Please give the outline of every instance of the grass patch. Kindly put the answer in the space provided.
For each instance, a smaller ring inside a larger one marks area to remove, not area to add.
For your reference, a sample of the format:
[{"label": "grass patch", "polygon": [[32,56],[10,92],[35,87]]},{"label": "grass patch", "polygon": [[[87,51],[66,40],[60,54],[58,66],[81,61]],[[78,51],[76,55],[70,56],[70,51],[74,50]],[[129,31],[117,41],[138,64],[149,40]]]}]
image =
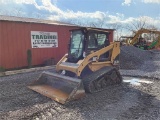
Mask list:
[{"label": "grass patch", "polygon": [[5,72],[5,68],[1,66],[0,67],[0,72]]}]

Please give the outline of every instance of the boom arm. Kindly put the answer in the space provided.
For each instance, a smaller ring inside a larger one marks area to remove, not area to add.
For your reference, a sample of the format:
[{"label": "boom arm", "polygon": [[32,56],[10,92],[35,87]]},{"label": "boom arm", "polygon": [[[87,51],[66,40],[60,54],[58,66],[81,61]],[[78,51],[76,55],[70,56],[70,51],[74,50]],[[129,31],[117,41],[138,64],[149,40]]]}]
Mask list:
[{"label": "boom arm", "polygon": [[[80,60],[76,63],[70,63],[66,62],[67,60],[67,55],[66,55],[60,60],[56,66],[56,70],[57,72],[61,70],[65,70],[70,71],[74,73],[78,76],[82,75],[81,74],[81,73],[85,67],[85,66],[89,65],[89,67],[90,67],[92,71],[96,71],[96,70],[101,68],[105,66],[112,66],[116,57],[119,55],[120,51],[120,44],[119,42],[115,42],[111,44],[110,45],[99,50],[90,54],[87,56],[82,60]],[[100,56],[108,51],[109,51],[112,50],[111,56],[110,60],[107,61],[107,60],[103,62],[100,62],[98,61]],[[96,57],[96,61],[92,61],[93,57]]]},{"label": "boom arm", "polygon": [[143,28],[139,30],[138,30],[131,41],[130,45],[133,45],[137,43],[138,41],[138,39],[137,39],[139,36],[140,35],[143,33],[150,33],[159,34],[160,36],[160,31],[151,30],[147,29],[143,29]]}]

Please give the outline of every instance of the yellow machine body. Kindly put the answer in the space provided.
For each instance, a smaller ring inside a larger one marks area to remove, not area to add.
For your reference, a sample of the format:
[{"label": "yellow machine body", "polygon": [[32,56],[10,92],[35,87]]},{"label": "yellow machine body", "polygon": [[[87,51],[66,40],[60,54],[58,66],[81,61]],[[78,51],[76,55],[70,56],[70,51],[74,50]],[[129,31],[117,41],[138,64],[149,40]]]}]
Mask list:
[{"label": "yellow machine body", "polygon": [[[33,90],[54,100],[63,104],[72,100],[78,99],[84,96],[86,92],[92,93],[93,90],[93,92],[97,91],[102,90],[107,86],[109,82],[107,81],[114,81],[115,79],[115,83],[117,83],[116,81],[118,78],[118,82],[121,82],[121,77],[116,67],[120,64],[119,63],[118,57],[120,53],[120,42],[105,43],[103,47],[95,49],[91,48],[88,48],[88,44],[90,43],[86,40],[90,38],[93,45],[93,41],[99,39],[102,45],[103,38],[105,38],[109,41],[106,36],[110,33],[106,30],[93,28],[84,28],[81,30],[74,30],[72,34],[73,34],[70,43],[70,47],[69,51],[73,50],[72,49],[72,43],[75,43],[74,48],[77,44],[78,39],[83,37],[84,39],[83,44],[81,40],[78,44],[78,48],[77,48],[80,52],[80,45],[83,50],[83,51],[73,55],[69,52],[63,56],[59,62],[57,63],[56,68],[57,73],[53,73],[45,72],[42,73],[37,80],[33,81],[28,87]],[[73,57],[78,54],[80,54],[80,56],[77,60],[72,62],[72,57],[69,62],[69,56]],[[94,34],[95,39],[91,39],[92,38]],[[70,75],[66,74],[66,72],[72,74]],[[104,58],[102,56],[108,56]],[[79,36],[82,34],[82,36],[80,37]],[[73,38],[76,37],[76,39]]]}]

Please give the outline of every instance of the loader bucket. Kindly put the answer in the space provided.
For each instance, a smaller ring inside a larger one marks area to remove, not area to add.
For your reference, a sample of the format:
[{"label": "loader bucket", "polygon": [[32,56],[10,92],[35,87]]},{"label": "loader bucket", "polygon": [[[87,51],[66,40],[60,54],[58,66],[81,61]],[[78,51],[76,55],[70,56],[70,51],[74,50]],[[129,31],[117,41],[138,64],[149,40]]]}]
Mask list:
[{"label": "loader bucket", "polygon": [[62,75],[61,75],[54,73],[47,72],[43,72],[37,80],[34,81],[27,87],[37,92],[42,94],[43,95],[48,97],[60,103],[65,104],[65,103],[75,99],[78,99],[84,96],[85,94],[84,87],[83,89],[83,84],[81,79],[74,78]]}]

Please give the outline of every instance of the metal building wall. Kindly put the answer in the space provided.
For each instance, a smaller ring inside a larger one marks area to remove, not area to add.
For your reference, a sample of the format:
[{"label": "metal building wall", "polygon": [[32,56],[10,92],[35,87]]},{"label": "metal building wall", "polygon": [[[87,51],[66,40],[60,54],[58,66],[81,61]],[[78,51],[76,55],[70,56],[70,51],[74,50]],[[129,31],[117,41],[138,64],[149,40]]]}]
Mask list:
[{"label": "metal building wall", "polygon": [[[70,35],[69,30],[74,28],[75,30],[75,27],[65,26],[54,25],[46,24],[32,23],[16,22],[4,21],[0,21],[0,66],[2,66],[7,69],[14,68],[18,68],[22,67],[27,66],[27,50],[30,49],[31,49],[32,53],[32,65],[37,65],[42,64],[45,60],[50,58],[54,58],[56,62],[67,52],[67,46],[69,41]],[[58,47],[56,48],[31,48],[31,31],[38,31],[53,32],[57,32],[58,34]]]},{"label": "metal building wall", "polygon": [[[64,26],[47,24],[39,23],[30,23],[20,22],[4,21],[0,21],[0,66],[6,68],[4,69],[9,69],[20,68],[26,66],[27,66],[27,50],[30,49],[31,49],[32,53],[32,65],[39,65],[43,63],[46,59],[54,58],[56,63],[57,62],[61,59],[61,58],[67,51],[68,44],[70,36],[69,30],[71,29],[75,29],[77,27],[71,26]],[[58,34],[58,47],[56,48],[31,48],[31,31],[36,31],[53,32],[57,32]],[[113,39],[113,31],[111,31],[110,38],[112,41]]]}]

